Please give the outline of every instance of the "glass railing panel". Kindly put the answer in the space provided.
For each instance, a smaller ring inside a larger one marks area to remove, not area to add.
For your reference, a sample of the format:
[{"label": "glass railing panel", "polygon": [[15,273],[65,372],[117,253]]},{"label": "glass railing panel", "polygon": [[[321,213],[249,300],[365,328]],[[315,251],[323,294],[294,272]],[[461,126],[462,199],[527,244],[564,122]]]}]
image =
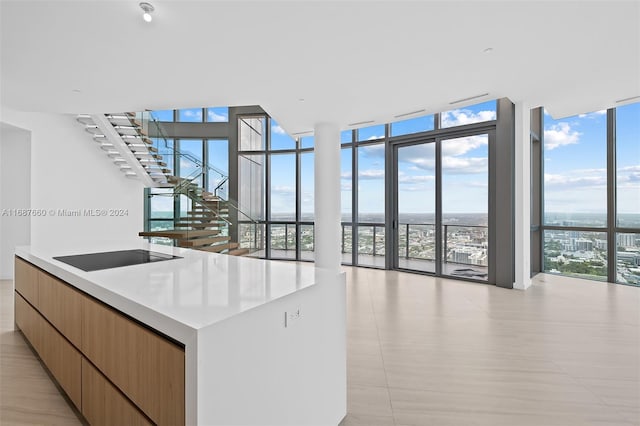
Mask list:
[{"label": "glass railing panel", "polygon": [[398,227],[399,236],[398,241],[398,266],[401,268],[426,272],[435,272],[435,224],[419,224],[400,223]]},{"label": "glass railing panel", "polygon": [[616,237],[617,244],[616,251],[617,274],[616,282],[629,285],[640,286],[640,233],[618,233]]},{"label": "glass railing panel", "polygon": [[459,277],[481,280],[488,280],[488,227],[477,225],[443,225],[443,256],[442,273],[445,275],[451,275]]},{"label": "glass railing panel", "polygon": [[286,223],[284,224],[272,224],[269,226],[270,232],[270,244],[271,258],[278,259],[296,259],[296,240],[295,223]]},{"label": "glass railing panel", "polygon": [[314,224],[300,224],[300,246],[301,252],[300,254],[301,260],[308,260],[313,261],[315,258],[314,235]]},{"label": "glass railing panel", "polygon": [[238,226],[238,237],[240,248],[250,250],[249,256],[258,257],[265,257],[265,225],[260,223],[250,222],[241,222]]},{"label": "glass railing panel", "polygon": [[343,223],[342,227],[341,246],[342,262],[346,264],[352,264],[352,258],[353,236],[353,228],[351,224],[347,224]]},{"label": "glass railing panel", "polygon": [[358,265],[365,266],[370,266],[384,268],[385,264],[385,228],[383,223],[375,224],[365,223],[358,225]]},{"label": "glass railing panel", "polygon": [[[607,264],[607,238],[605,232],[594,232],[571,230],[544,230],[544,272],[555,273],[582,278],[606,281],[608,273]],[[618,260],[620,260],[620,254],[618,254]]]}]

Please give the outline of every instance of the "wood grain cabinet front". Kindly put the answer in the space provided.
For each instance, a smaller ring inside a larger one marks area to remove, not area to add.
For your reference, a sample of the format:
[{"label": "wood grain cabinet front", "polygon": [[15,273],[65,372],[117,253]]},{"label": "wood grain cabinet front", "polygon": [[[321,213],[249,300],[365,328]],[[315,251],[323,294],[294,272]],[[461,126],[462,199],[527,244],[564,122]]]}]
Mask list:
[{"label": "wood grain cabinet front", "polygon": [[39,298],[39,309],[43,316],[52,324],[78,348],[81,348],[81,316],[82,300],[85,296],[65,283],[43,272],[39,272],[38,276]]},{"label": "wood grain cabinet front", "polygon": [[15,316],[15,322],[17,326],[22,332],[36,352],[40,354],[42,347],[42,331],[40,325],[38,312],[23,298],[21,294],[16,291],[14,301],[15,306],[14,310]]},{"label": "wood grain cabinet front", "polygon": [[15,320],[17,325],[29,341],[53,376],[77,408],[81,407],[81,353],[76,349],[28,303],[16,291],[15,298]]},{"label": "wood grain cabinet front", "polygon": [[82,351],[93,364],[154,422],[160,425],[185,425],[185,362],[184,349],[100,303],[84,297],[82,313]]},{"label": "wood grain cabinet front", "polygon": [[22,297],[32,305],[37,308],[39,307],[38,286],[38,278],[39,270],[37,269],[27,262],[17,257],[15,258],[14,273],[15,290],[20,293]]},{"label": "wood grain cabinet front", "polygon": [[79,351],[72,346],[60,333],[43,318],[39,316],[41,331],[42,329],[42,348],[39,355],[57,381],[67,394],[79,411],[81,407],[81,361],[82,357]]},{"label": "wood grain cabinet front", "polygon": [[136,408],[133,404],[124,397],[93,365],[83,358],[82,363],[82,412],[87,421],[93,426],[140,426],[153,425]]}]

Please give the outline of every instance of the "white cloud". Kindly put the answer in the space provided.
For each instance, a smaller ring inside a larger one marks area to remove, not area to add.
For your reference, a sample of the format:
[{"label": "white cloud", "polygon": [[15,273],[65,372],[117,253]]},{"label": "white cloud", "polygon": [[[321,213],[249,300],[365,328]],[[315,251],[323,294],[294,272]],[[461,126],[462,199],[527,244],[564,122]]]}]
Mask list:
[{"label": "white cloud", "polygon": [[441,115],[441,120],[443,127],[450,127],[474,123],[488,121],[496,119],[496,111],[480,111],[477,113],[467,109],[457,109],[451,111],[443,112]]},{"label": "white cloud", "polygon": [[373,180],[384,179],[385,174],[384,170],[376,169],[369,169],[371,170],[367,170],[359,171],[358,176],[360,180]]},{"label": "white cloud", "polygon": [[465,154],[470,151],[488,144],[488,137],[485,135],[477,135],[473,136],[451,139],[443,141],[442,146],[442,152],[443,156],[456,156]]},{"label": "white cloud", "polygon": [[[617,183],[619,188],[636,188],[640,189],[640,165],[633,166],[628,166],[617,169]],[[637,198],[640,198],[640,191],[637,196]]]},{"label": "white cloud", "polygon": [[214,111],[210,110],[208,112],[208,121],[211,122],[227,122],[228,120],[228,116],[224,114],[219,114]]},{"label": "white cloud", "polygon": [[544,130],[544,137],[545,149],[552,150],[559,147],[579,143],[579,139],[581,135],[578,131],[572,130],[570,124],[565,122],[561,122],[550,126]]},{"label": "white cloud", "polygon": [[352,173],[351,171],[341,172],[341,179],[349,179],[349,181],[352,177]]},{"label": "white cloud", "polygon": [[344,191],[351,191],[352,189],[352,183],[350,182],[342,182],[341,185],[341,190]]},{"label": "white cloud", "polygon": [[435,180],[435,176],[429,175],[424,175],[410,176],[402,175],[404,176],[399,176],[398,181],[398,183],[403,184],[411,184],[428,182],[433,181]]},{"label": "white cloud", "polygon": [[384,138],[384,135],[379,136],[373,135],[374,136],[370,136],[367,140],[368,141],[376,140],[379,139]]},{"label": "white cloud", "polygon": [[273,133],[282,135],[286,135],[287,134],[286,132],[280,125],[274,124],[271,129]]},{"label": "white cloud", "polygon": [[[488,144],[488,136],[484,135],[476,135],[472,136],[446,140],[442,142],[443,167],[448,173],[463,174],[486,173],[487,158],[483,155],[482,151],[486,151],[486,147]],[[409,170],[414,170],[418,169],[432,171],[435,169],[435,152],[434,145],[418,145],[404,149],[401,153],[400,161],[411,164]],[[485,148],[472,157],[460,157],[484,146]]]},{"label": "white cloud", "polygon": [[384,144],[379,144],[375,145],[369,146],[362,148],[361,148],[360,152],[362,152],[365,156],[370,157],[374,157],[385,158],[385,148]]},{"label": "white cloud", "polygon": [[596,118],[599,116],[607,115],[606,114],[607,110],[599,110],[601,111],[590,112],[592,113],[580,114],[577,116],[580,118]]},{"label": "white cloud", "polygon": [[183,110],[181,111],[181,115],[182,115],[189,118],[197,118],[200,122],[202,118],[202,110],[198,109],[199,110]]},{"label": "white cloud", "polygon": [[459,157],[447,156],[442,158],[442,166],[445,173],[465,174],[488,173],[488,158],[484,157]]},{"label": "white cloud", "polygon": [[601,174],[583,175],[579,175],[579,173],[576,175],[549,174],[545,173],[544,179],[545,183],[545,188],[556,188],[561,187],[566,189],[569,188],[583,188],[606,187],[607,184],[606,173]]},{"label": "white cloud", "polygon": [[294,195],[295,193],[295,187],[287,186],[277,186],[271,189],[271,194],[290,195]]}]

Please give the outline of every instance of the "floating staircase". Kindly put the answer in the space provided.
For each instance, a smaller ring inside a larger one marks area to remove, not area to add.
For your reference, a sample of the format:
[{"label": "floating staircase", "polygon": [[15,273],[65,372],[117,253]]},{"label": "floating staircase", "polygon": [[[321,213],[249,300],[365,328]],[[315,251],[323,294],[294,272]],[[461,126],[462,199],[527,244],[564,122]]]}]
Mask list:
[{"label": "floating staircase", "polygon": [[172,174],[153,143],[142,123],[135,113],[117,113],[115,114],[99,114],[93,115],[81,114],[76,117],[77,121],[85,126],[85,130],[91,134],[93,139],[121,171],[129,178],[137,178],[142,180],[147,187],[161,187],[168,186],[168,179]]},{"label": "floating staircase", "polygon": [[[158,126],[154,131],[156,144],[149,134],[149,123],[157,124],[149,115],[128,113],[123,113],[94,115],[82,114],[77,116],[77,121],[82,124],[111,160],[123,172],[125,177],[141,179],[148,188],[173,188],[163,196],[176,197],[187,196],[190,207],[185,216],[177,218],[172,229],[168,230],[139,232],[139,237],[171,239],[176,246],[199,250],[236,255],[244,255],[250,253],[249,249],[239,247],[239,243],[231,241],[228,228],[233,225],[229,218],[230,203],[215,193],[207,192],[195,182],[206,172],[204,165],[191,155],[174,150],[161,135],[161,130]],[[191,162],[198,171],[195,175],[185,178],[175,176],[163,158],[163,154]],[[229,178],[218,171],[224,183]],[[166,148],[169,152],[160,152],[159,148]],[[220,183],[214,192],[221,188]],[[231,204],[232,208],[238,209]]]}]

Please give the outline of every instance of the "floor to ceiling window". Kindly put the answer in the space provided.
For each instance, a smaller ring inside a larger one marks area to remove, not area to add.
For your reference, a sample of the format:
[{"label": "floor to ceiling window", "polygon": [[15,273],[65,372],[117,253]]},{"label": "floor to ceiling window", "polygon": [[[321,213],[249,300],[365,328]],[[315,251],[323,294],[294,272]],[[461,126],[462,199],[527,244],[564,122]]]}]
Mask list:
[{"label": "floor to ceiling window", "polygon": [[354,152],[357,156],[357,176],[356,176],[358,200],[357,209],[357,265],[385,268],[385,248],[386,244],[385,223],[385,125],[377,125],[356,130],[356,148]]},{"label": "floor to ceiling window", "polygon": [[489,134],[477,134],[469,136],[441,140],[442,160],[441,183],[442,187],[442,257],[441,262],[442,274],[485,280],[488,278],[488,252],[489,248],[488,225],[488,154]]},{"label": "floor to ceiling window", "polygon": [[395,158],[397,166],[396,178],[397,194],[397,215],[398,219],[397,234],[397,264],[398,268],[432,273],[436,273],[436,145],[435,140],[429,140],[424,142],[403,144],[397,147]]},{"label": "floor to ceiling window", "polygon": [[640,103],[616,108],[615,114],[616,166],[616,217],[615,221],[616,233],[616,282],[626,284],[640,286]]},{"label": "floor to ceiling window", "polygon": [[640,224],[640,103],[556,120],[544,113],[543,160],[544,179],[543,184],[543,269],[547,272],[605,281],[636,285],[640,285],[640,242],[637,238]]}]

